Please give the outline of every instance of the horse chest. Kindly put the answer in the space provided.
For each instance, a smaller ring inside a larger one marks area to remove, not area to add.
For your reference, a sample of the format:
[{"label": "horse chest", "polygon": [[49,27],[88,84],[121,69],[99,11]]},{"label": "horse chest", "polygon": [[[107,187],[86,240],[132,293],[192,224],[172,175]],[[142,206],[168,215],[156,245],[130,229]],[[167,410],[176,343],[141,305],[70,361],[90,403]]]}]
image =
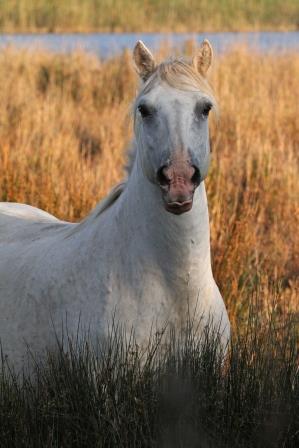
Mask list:
[{"label": "horse chest", "polygon": [[202,289],[202,276],[195,262],[187,267],[180,264],[158,262],[155,257],[148,255],[139,258],[138,262],[127,256],[126,260],[120,258],[109,264],[109,269],[104,272],[99,272],[98,283],[98,288],[102,303],[105,303],[106,312],[112,313],[114,309],[119,309],[122,317],[129,321],[142,318],[153,319],[159,315],[167,316],[171,314],[181,314],[190,302],[194,303],[197,299],[199,293]]}]

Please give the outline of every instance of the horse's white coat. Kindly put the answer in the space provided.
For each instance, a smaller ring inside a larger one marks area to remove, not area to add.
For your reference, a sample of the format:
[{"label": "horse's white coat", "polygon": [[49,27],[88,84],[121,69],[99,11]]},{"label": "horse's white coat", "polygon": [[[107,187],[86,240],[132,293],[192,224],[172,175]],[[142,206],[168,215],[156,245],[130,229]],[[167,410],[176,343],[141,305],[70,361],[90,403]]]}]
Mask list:
[{"label": "horse's white coat", "polygon": [[[203,181],[195,192],[192,210],[179,216],[167,212],[164,207],[159,187],[144,172],[145,164],[149,163],[140,142],[142,127],[137,118],[137,153],[133,167],[127,182],[114,190],[85,220],[78,224],[62,222],[45,212],[27,205],[4,203],[0,204],[0,335],[3,352],[16,367],[22,366],[27,344],[32,351],[40,352],[55,342],[55,331],[59,336],[64,321],[70,334],[76,334],[79,322],[93,334],[105,334],[107,323],[114,314],[129,327],[134,326],[138,340],[143,341],[148,337],[153,324],[161,325],[168,321],[176,323],[185,318],[188,309],[191,314],[204,312],[206,317],[210,315],[223,332],[224,341],[229,337],[229,322],[223,301],[212,275],[210,253],[209,219],[205,189]],[[177,111],[176,117],[182,117],[179,112],[184,102],[188,105],[191,101],[191,92],[178,92],[168,86],[159,86],[159,104],[166,103],[165,111],[171,114],[171,100]],[[168,129],[175,133],[175,127],[168,122]],[[188,136],[181,134],[181,142]]]}]

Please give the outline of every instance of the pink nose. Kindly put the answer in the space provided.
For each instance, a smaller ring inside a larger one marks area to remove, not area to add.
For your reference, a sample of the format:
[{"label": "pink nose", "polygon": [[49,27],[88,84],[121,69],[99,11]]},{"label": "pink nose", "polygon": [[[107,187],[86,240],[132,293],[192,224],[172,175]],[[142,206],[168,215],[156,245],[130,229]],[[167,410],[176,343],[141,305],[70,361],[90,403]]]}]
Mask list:
[{"label": "pink nose", "polygon": [[158,181],[164,193],[164,198],[167,203],[173,203],[182,204],[192,199],[194,191],[200,182],[200,177],[199,170],[189,163],[173,163],[168,166],[163,166],[158,173]]}]

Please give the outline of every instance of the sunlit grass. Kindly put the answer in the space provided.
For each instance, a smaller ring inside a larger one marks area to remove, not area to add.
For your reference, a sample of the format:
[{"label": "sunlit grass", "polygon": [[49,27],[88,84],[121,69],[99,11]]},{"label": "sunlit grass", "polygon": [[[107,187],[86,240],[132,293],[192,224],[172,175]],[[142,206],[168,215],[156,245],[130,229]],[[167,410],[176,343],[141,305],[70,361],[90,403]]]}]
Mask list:
[{"label": "sunlit grass", "polygon": [[11,32],[33,32],[37,31],[46,32],[60,31],[65,32],[116,31],[182,31],[193,32],[208,31],[273,29],[298,29],[299,23],[299,6],[297,0],[256,0],[252,1],[238,0],[146,0],[142,2],[135,0],[40,0],[14,0],[10,1],[0,0],[0,30]]},{"label": "sunlit grass", "polygon": [[[255,290],[258,282],[261,290],[260,297],[270,289],[280,289],[279,304],[282,313],[295,308],[298,283],[299,258],[298,209],[299,186],[298,179],[299,130],[298,113],[299,82],[299,54],[274,55],[256,54],[245,48],[239,48],[223,56],[216,61],[211,77],[211,82],[218,97],[220,106],[220,121],[212,124],[212,164],[207,182],[211,228],[212,250],[214,272],[233,320],[246,309],[246,292]],[[45,52],[35,53],[10,49],[0,52],[0,200],[22,202],[42,208],[64,220],[81,220],[124,174],[123,169],[126,151],[132,132],[130,125],[130,105],[136,92],[137,84],[129,53],[103,63],[94,56],[78,53],[67,55],[55,55]]]},{"label": "sunlit grass", "polygon": [[[296,420],[298,413],[298,358],[299,184],[298,179],[299,145],[298,94],[299,57],[297,53],[270,55],[254,53],[246,48],[238,48],[218,58],[211,74],[211,82],[219,100],[220,121],[211,123],[213,158],[207,184],[211,229],[213,270],[226,304],[232,324],[233,337],[228,356],[223,360],[207,337],[206,346],[199,342],[199,336],[191,329],[171,335],[167,343],[153,343],[141,358],[141,351],[132,340],[128,347],[118,329],[114,331],[107,347],[93,349],[87,341],[70,346],[68,355],[58,348],[36,372],[36,377],[20,383],[5,369],[0,376],[0,446],[53,446],[186,447],[295,447],[298,435]],[[25,52],[11,48],[0,52],[0,200],[30,203],[67,220],[79,220],[123,177],[127,146],[132,135],[130,124],[130,105],[136,92],[137,85],[129,54],[104,62],[88,54],[55,55],[45,52]]]}]

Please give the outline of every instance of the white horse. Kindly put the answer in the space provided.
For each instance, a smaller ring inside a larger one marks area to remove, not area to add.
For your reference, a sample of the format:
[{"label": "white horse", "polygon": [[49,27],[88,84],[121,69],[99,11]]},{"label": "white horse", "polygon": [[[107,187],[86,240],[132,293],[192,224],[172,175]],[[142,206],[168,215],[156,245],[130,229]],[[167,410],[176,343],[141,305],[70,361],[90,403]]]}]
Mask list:
[{"label": "white horse", "polygon": [[207,174],[210,158],[208,124],[208,113],[216,103],[205,77],[212,60],[212,50],[208,41],[204,41],[192,61],[173,59],[157,65],[150,51],[139,41],[134,48],[134,61],[143,84],[134,104],[135,151],[131,169],[127,181],[119,185],[79,224],[63,222],[43,211],[27,205],[11,203],[0,203],[0,336],[3,354],[17,367],[22,366],[28,345],[33,352],[42,353],[46,346],[52,346],[66,317],[68,333],[76,334],[79,320],[89,328],[89,334],[106,334],[108,320],[115,313],[128,328],[133,327],[138,341],[144,341],[150,335],[153,323],[158,326],[170,321],[176,326],[188,313],[212,317],[219,327],[226,342],[229,338],[230,327],[225,305],[212,275],[210,253],[209,221],[204,179]]}]

